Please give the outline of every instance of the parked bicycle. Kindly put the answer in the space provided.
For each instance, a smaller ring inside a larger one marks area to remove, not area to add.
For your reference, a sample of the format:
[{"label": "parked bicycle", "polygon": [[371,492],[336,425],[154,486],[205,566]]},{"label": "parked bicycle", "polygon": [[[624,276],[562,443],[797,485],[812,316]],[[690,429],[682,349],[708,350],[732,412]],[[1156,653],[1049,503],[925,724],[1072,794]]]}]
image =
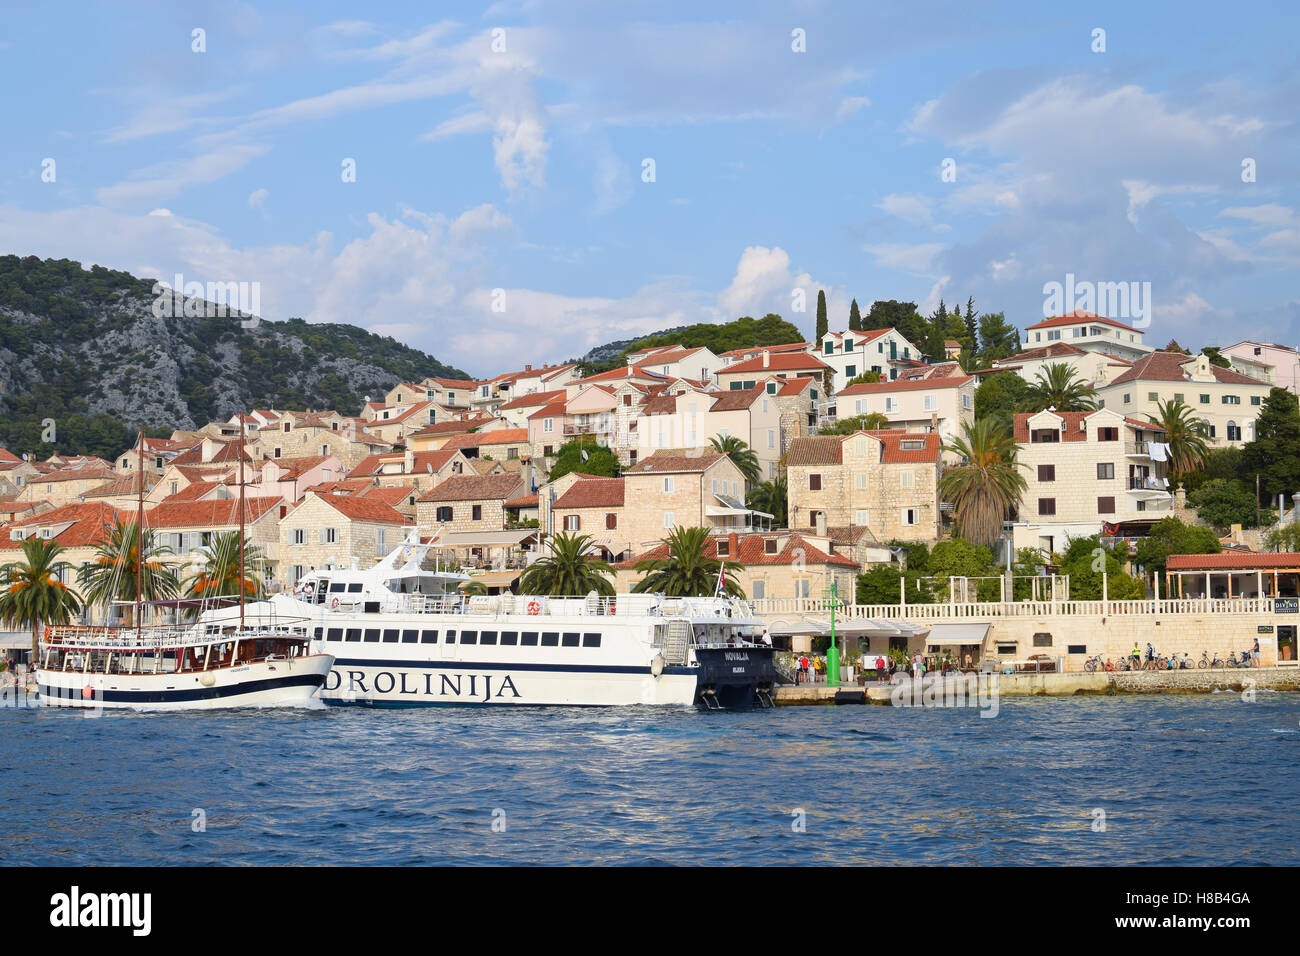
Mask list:
[{"label": "parked bicycle", "polygon": [[1087,659],[1083,665],[1085,672],[1092,673],[1100,670],[1111,669],[1108,666],[1109,662],[1104,662],[1101,654],[1099,653]]},{"label": "parked bicycle", "polygon": [[1249,650],[1241,652],[1240,660],[1233,655],[1229,655],[1226,666],[1233,668],[1249,668],[1254,666],[1254,661],[1251,652]]}]

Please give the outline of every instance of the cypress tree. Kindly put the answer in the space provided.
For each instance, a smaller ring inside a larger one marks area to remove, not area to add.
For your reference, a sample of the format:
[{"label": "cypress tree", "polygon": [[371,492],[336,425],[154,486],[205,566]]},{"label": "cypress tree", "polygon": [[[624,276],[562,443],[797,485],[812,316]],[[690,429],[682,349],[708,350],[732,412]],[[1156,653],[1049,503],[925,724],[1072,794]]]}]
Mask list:
[{"label": "cypress tree", "polygon": [[828,324],[826,300],[824,290],[819,290],[817,306],[816,331],[816,339],[819,343],[828,333]]},{"label": "cypress tree", "polygon": [[849,329],[853,331],[862,331],[862,324],[860,312],[858,304],[854,298],[851,303],[849,319]]}]

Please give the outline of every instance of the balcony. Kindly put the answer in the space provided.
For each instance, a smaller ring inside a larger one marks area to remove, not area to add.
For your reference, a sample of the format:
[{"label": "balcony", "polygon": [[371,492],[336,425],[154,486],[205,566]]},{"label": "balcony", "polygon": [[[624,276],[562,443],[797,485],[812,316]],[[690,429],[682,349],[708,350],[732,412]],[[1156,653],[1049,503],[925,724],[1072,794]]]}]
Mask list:
[{"label": "balcony", "polygon": [[564,424],[562,433],[566,436],[595,435],[604,435],[613,433],[612,426],[604,424],[590,423],[580,423]]},{"label": "balcony", "polygon": [[1125,442],[1125,455],[1128,457],[1137,457],[1150,458],[1149,447],[1150,443],[1143,441]]}]

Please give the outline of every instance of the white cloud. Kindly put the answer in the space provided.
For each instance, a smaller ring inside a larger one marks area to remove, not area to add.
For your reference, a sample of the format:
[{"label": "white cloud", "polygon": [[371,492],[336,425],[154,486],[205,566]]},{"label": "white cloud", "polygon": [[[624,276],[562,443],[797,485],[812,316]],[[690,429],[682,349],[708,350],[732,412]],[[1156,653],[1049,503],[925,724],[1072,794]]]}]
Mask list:
[{"label": "white cloud", "polygon": [[260,188],[250,194],[247,201],[250,208],[258,209],[262,208],[265,200],[269,193],[268,189]]},{"label": "white cloud", "polygon": [[137,178],[96,190],[96,199],[104,205],[117,206],[143,201],[170,198],[179,195],[186,187],[214,182],[240,169],[269,151],[269,146],[250,145],[232,145],[187,159],[169,161],[138,171]]},{"label": "white cloud", "polygon": [[887,268],[899,269],[904,271],[921,274],[931,273],[935,258],[945,247],[938,243],[927,243],[913,244],[894,243],[866,245],[866,251],[874,256],[877,264]]}]

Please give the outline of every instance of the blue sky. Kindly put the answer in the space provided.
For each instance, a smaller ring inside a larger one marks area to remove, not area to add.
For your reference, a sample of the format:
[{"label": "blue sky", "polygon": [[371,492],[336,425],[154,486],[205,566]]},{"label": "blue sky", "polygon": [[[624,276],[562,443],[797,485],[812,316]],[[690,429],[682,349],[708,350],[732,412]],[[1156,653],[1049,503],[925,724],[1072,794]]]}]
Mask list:
[{"label": "blue sky", "polygon": [[[0,73],[8,90],[0,149],[0,252],[70,258],[168,279],[259,282],[264,316],[355,323],[420,347],[476,375],[580,354],[593,345],[680,324],[778,312],[811,334],[816,289],[827,290],[833,327],[846,325],[849,298],[966,302],[1024,325],[1042,319],[1046,281],[1151,282],[1150,343],[1228,344],[1245,336],[1300,343],[1300,205],[1294,4],[913,3],[655,4],[615,10],[602,3],[390,4],[83,4],[7,3],[0,21]],[[795,312],[794,289],[806,291],[807,312]],[[346,159],[355,160],[356,182],[340,176]],[[194,29],[204,30],[205,52],[193,52]],[[644,160],[654,160],[654,182],[643,181]],[[1242,182],[1247,158],[1256,181]]]}]

